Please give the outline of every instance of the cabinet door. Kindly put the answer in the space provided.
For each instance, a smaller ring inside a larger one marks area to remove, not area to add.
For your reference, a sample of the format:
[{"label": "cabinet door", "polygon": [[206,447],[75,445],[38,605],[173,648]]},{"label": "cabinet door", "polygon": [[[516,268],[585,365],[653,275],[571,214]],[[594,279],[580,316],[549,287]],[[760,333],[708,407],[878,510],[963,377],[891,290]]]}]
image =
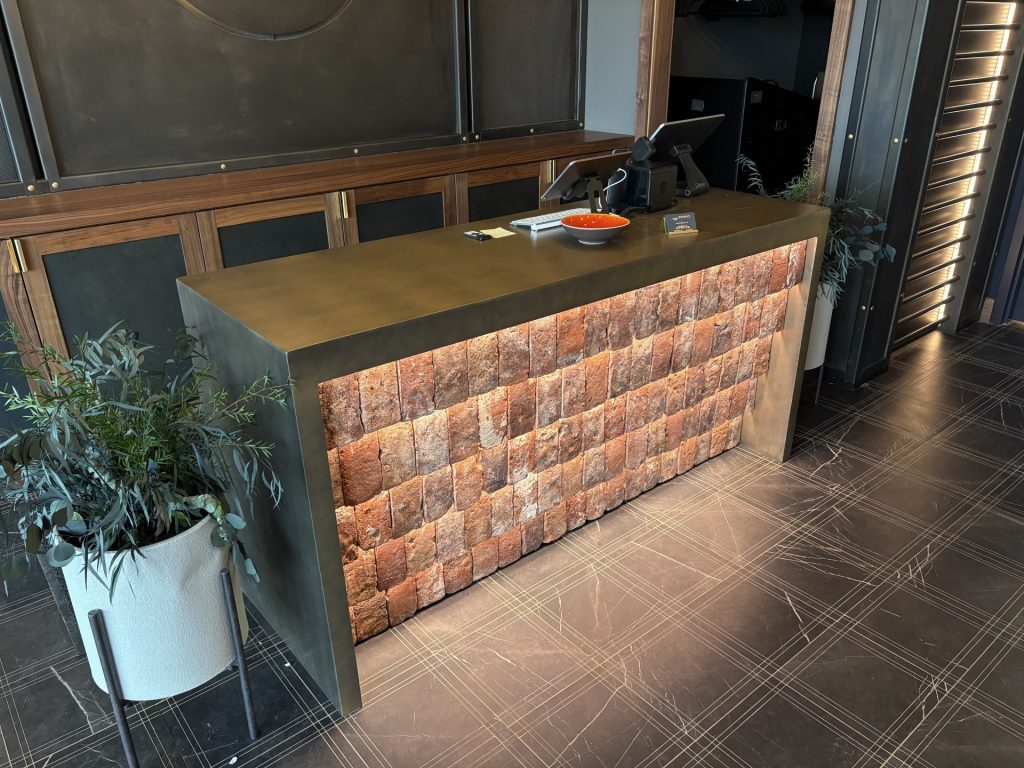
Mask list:
[{"label": "cabinet door", "polygon": [[357,189],[348,193],[346,208],[350,213],[346,221],[346,242],[364,242],[433,229],[466,221],[464,196],[459,194],[457,177],[451,176],[400,182]]},{"label": "cabinet door", "polygon": [[207,211],[198,214],[206,266],[210,269],[234,267],[301,253],[306,253],[344,245],[344,235],[339,193],[328,194]]},{"label": "cabinet door", "polygon": [[[12,324],[24,340],[26,346],[21,350],[23,359],[27,363],[35,362],[28,355],[28,349],[40,346],[40,341],[29,303],[22,275],[23,255],[11,240],[0,241],[0,294],[4,300],[0,304],[0,321]],[[13,385],[18,391],[24,393],[27,385],[24,379],[4,366],[0,366],[0,385],[6,390]],[[0,411],[0,428],[7,430],[16,428],[24,425],[18,414],[9,413],[5,408]],[[0,351],[4,352],[13,351],[13,345],[7,342],[1,342]]]},{"label": "cabinet door", "polygon": [[551,163],[529,163],[477,171],[466,174],[468,206],[468,220],[473,221],[537,210],[540,204],[539,197],[547,185],[543,182]]},{"label": "cabinet door", "polygon": [[157,345],[162,352],[173,351],[176,332],[184,326],[176,285],[178,276],[204,271],[197,218],[190,214],[35,236],[21,240],[19,245],[26,261],[23,276],[29,302],[41,341],[65,353],[74,348],[73,339],[86,333],[95,337],[124,319],[146,342]]}]

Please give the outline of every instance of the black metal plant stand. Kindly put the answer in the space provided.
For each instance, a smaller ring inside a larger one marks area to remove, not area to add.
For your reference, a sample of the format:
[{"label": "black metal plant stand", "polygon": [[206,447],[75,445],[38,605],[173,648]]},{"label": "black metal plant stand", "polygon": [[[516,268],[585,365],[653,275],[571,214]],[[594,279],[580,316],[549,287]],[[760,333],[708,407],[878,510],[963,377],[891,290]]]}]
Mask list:
[{"label": "black metal plant stand", "polygon": [[[99,656],[102,670],[109,694],[116,724],[129,768],[140,768],[124,708],[130,703],[123,698],[115,664],[108,639],[102,611],[97,609],[89,612],[89,620]],[[251,689],[232,580],[228,569],[222,569],[220,574],[225,606],[235,653],[234,667],[238,669],[244,708],[251,740],[255,741],[259,735],[253,706]]]}]

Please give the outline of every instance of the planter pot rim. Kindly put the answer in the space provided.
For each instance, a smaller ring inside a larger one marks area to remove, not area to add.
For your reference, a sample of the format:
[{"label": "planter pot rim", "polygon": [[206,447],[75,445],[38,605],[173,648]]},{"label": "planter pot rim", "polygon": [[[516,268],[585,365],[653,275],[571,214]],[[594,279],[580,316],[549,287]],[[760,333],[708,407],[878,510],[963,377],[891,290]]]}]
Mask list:
[{"label": "planter pot rim", "polygon": [[[168,545],[172,542],[179,541],[181,537],[191,534],[199,529],[209,527],[209,524],[214,524],[214,520],[209,514],[205,514],[203,519],[190,526],[190,527],[160,541],[145,545],[137,550],[140,553],[153,552],[164,545]],[[109,549],[105,552],[105,556],[113,556],[120,552],[132,550],[118,549]],[[85,554],[81,546],[75,546],[76,556]]]}]

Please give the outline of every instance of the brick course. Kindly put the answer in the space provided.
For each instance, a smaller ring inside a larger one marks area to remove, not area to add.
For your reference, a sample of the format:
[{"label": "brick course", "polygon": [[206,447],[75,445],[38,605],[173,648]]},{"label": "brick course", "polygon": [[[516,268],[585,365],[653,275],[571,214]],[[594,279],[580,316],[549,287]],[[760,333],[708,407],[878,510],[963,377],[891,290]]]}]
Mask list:
[{"label": "brick course", "polygon": [[743,414],[755,404],[757,379],[768,370],[773,334],[784,326],[789,290],[805,272],[807,243],[798,243],[627,293],[321,384],[320,395],[354,637],[358,642],[408,619],[418,610],[460,590],[649,489],[740,443]]}]

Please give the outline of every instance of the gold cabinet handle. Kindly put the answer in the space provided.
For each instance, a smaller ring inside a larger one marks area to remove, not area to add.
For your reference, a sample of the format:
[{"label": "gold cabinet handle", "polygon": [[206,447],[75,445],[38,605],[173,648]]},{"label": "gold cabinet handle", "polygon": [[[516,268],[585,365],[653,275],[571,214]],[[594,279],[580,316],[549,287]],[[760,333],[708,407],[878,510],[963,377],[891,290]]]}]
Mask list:
[{"label": "gold cabinet handle", "polygon": [[27,267],[22,246],[19,240],[15,238],[8,241],[8,252],[14,274],[19,274],[27,271]]}]

